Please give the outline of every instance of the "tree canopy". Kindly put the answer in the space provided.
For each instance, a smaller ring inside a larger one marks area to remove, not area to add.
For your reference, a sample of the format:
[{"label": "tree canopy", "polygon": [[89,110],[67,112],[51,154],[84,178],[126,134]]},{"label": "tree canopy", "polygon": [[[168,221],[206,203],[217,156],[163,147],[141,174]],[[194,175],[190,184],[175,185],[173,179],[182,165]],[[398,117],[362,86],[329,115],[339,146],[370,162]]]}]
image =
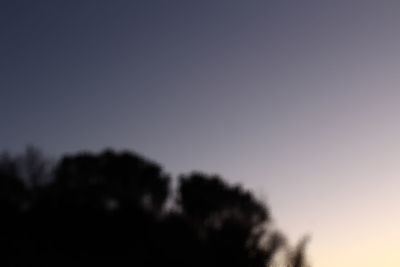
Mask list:
[{"label": "tree canopy", "polygon": [[[118,152],[110,150],[99,153],[84,152],[61,157],[58,161],[51,163],[37,150],[30,147],[24,155],[14,156],[4,153],[0,158],[0,211],[3,223],[0,231],[2,247],[0,262],[3,266],[94,266],[98,265],[151,267],[164,265],[182,267],[263,267],[271,265],[279,251],[288,251],[284,236],[273,228],[269,209],[249,191],[238,185],[229,184],[221,177],[198,172],[181,175],[175,189],[170,183],[173,178],[156,163],[132,152]],[[285,264],[301,267],[306,265],[304,257],[304,242],[287,254]]]}]

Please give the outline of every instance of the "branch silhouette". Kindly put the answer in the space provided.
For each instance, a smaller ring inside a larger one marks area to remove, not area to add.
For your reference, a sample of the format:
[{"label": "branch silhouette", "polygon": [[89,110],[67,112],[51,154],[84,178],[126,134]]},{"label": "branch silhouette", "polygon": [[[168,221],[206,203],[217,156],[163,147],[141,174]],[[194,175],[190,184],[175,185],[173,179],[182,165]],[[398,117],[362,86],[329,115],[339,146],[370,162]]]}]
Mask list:
[{"label": "branch silhouette", "polygon": [[[3,225],[0,230],[2,247],[0,262],[3,266],[130,266],[148,267],[169,265],[180,267],[263,267],[272,265],[277,254],[286,247],[285,236],[274,229],[269,209],[249,191],[238,185],[231,185],[219,176],[196,172],[180,176],[175,195],[170,183],[172,178],[156,163],[132,152],[107,150],[100,153],[85,152],[64,156],[54,163],[48,162],[39,150],[29,147],[24,155],[16,156],[4,153],[0,157],[0,213],[3,219]],[[294,267],[305,267],[304,250],[305,242],[302,242],[286,260]]]}]

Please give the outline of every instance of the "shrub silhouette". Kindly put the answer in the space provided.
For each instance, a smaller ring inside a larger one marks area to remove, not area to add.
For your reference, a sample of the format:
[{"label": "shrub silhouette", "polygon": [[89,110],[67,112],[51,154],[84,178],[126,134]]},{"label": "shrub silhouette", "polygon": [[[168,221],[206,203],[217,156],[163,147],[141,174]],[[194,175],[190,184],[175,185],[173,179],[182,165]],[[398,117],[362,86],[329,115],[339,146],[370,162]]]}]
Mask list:
[{"label": "shrub silhouette", "polygon": [[[128,266],[148,267],[167,265],[182,267],[218,267],[222,266],[239,267],[264,267],[270,265],[278,251],[285,247],[285,237],[273,229],[268,208],[248,191],[237,185],[230,185],[219,176],[196,173],[181,176],[174,195],[170,186],[171,177],[156,163],[130,152],[117,152],[109,150],[96,154],[88,152],[65,156],[51,166],[37,150],[30,148],[23,156],[13,157],[7,154],[0,157],[0,213],[4,219],[0,234],[2,246],[0,264],[4,266]],[[302,244],[288,258],[288,263],[296,267],[305,266]]]}]

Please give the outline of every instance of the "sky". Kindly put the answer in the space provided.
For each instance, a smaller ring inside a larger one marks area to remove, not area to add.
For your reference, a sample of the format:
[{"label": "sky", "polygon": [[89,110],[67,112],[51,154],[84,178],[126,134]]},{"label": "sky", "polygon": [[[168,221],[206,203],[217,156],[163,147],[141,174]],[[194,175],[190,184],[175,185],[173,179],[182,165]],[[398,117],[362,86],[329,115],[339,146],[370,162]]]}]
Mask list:
[{"label": "sky", "polygon": [[400,126],[398,116],[400,112],[400,5],[399,1],[373,0],[298,1],[294,0],[135,0],[40,0],[2,0],[0,4],[0,148],[19,152],[28,144],[34,144],[53,155],[85,149],[97,151],[104,148],[131,149],[159,162],[170,172],[174,174],[198,170],[220,174],[233,182],[241,182],[269,204],[277,225],[288,234],[293,243],[305,234],[312,235],[308,253],[312,267],[399,266],[400,220],[399,201],[400,175]]}]

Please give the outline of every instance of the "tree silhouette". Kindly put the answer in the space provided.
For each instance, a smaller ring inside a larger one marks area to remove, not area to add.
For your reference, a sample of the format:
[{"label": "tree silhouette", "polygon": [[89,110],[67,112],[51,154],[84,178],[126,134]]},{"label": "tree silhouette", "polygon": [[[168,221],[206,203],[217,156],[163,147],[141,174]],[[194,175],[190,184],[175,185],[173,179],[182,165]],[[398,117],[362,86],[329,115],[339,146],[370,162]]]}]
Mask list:
[{"label": "tree silhouette", "polygon": [[291,253],[289,262],[292,267],[307,267],[308,265],[306,261],[305,252],[305,248],[310,238],[306,237],[301,240],[300,241],[296,247]]},{"label": "tree silhouette", "polygon": [[[149,267],[167,265],[182,267],[224,266],[237,267],[262,267],[269,266],[280,249],[285,247],[285,237],[273,229],[269,209],[250,192],[237,185],[230,185],[219,176],[194,173],[180,176],[175,198],[169,184],[171,177],[156,163],[130,152],[117,152],[109,150],[96,154],[87,152],[64,156],[53,165],[48,162],[40,151],[30,148],[21,156],[14,157],[6,154],[0,157],[0,210],[5,225],[1,229],[2,256],[0,262],[4,266],[87,266],[100,265]],[[304,242],[287,258],[293,267],[304,267]],[[166,202],[173,203],[167,207]]]},{"label": "tree silhouette", "polygon": [[27,189],[25,185],[21,179],[19,171],[18,161],[7,153],[3,153],[0,157],[0,210],[2,214],[9,216],[13,213],[20,213],[23,207],[26,202],[28,197],[28,193]]},{"label": "tree silhouette", "polygon": [[86,211],[112,212],[121,211],[128,211],[132,209],[145,209],[150,212],[159,213],[164,205],[168,192],[169,177],[163,173],[159,166],[136,155],[127,152],[117,153],[111,151],[107,151],[98,155],[93,155],[88,153],[84,153],[74,156],[67,156],[62,159],[55,168],[54,175],[55,180],[49,185],[49,189],[56,206],[75,210],[82,209]]},{"label": "tree silhouette", "polygon": [[182,176],[180,180],[179,195],[179,202],[183,215],[188,218],[196,226],[198,234],[205,244],[204,248],[206,252],[207,266],[265,266],[269,265],[273,255],[282,244],[283,239],[277,232],[272,232],[272,237],[267,245],[263,239],[269,232],[270,215],[264,204],[255,199],[253,195],[239,186],[231,186],[226,183],[219,176],[209,176],[198,173],[194,173],[188,176]]}]

